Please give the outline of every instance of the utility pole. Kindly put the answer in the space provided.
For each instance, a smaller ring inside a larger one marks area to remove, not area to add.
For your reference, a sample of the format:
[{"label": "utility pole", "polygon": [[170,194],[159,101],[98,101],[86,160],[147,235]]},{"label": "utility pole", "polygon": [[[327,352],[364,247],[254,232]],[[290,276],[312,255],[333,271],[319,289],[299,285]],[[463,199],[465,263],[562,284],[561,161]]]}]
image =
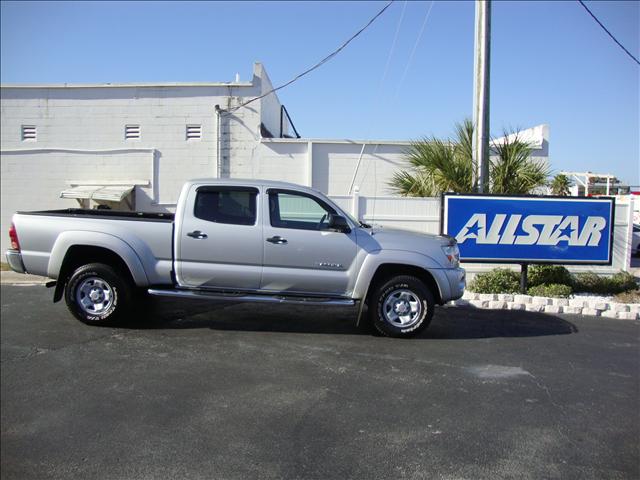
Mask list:
[{"label": "utility pole", "polygon": [[479,193],[488,193],[489,188],[489,161],[490,111],[489,107],[490,77],[490,58],[491,4],[490,0],[476,0],[475,19],[474,85],[474,98],[473,121],[474,125],[473,144],[473,158],[476,168],[474,180]]}]

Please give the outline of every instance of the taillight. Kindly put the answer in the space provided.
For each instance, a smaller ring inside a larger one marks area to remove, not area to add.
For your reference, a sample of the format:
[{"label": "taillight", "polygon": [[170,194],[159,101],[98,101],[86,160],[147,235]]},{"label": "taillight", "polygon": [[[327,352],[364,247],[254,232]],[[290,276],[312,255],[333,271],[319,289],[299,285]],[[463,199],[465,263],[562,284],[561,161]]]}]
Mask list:
[{"label": "taillight", "polygon": [[9,235],[11,243],[11,248],[15,250],[20,250],[20,247],[16,229],[14,224],[12,223],[10,228],[9,231]]},{"label": "taillight", "polygon": [[458,246],[456,242],[452,240],[452,243],[446,246],[442,246],[442,249],[445,255],[452,266],[458,268],[460,259],[460,254]]}]

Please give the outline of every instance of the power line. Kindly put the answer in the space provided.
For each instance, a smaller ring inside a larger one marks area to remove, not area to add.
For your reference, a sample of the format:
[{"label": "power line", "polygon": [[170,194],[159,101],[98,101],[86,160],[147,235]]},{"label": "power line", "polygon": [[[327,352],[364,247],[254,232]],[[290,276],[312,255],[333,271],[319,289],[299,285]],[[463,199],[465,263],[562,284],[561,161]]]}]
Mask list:
[{"label": "power line", "polygon": [[[383,86],[386,79],[399,35],[401,27],[403,21],[408,0],[405,0],[403,6],[387,58],[382,76],[379,83],[373,105],[373,110],[369,118],[369,123],[366,136],[365,138],[368,139],[371,133],[373,121],[378,109]],[[348,194],[351,195],[355,183],[366,145],[364,141],[353,174],[349,189]],[[377,151],[377,144],[372,153],[372,156]],[[363,178],[366,178],[366,171]]]},{"label": "power line", "polygon": [[226,113],[231,113],[251,103],[267,96],[270,94],[288,86],[304,76],[310,73],[324,64],[333,58],[363,32],[379,17],[391,6],[394,0],[390,0],[386,5],[359,30],[335,50],[311,67],[296,76],[287,82],[261,95],[228,110]]},{"label": "power line", "polygon": [[391,60],[393,56],[398,38],[401,26],[403,21],[408,0],[405,0],[394,36],[387,59],[381,80],[379,86],[377,94],[378,100],[380,95],[382,88],[389,70]]},{"label": "power line", "polygon": [[614,36],[602,23],[591,11],[585,4],[582,0],[578,0],[578,1],[590,15],[598,24],[609,36],[621,49],[639,65],[640,65],[640,61],[625,48]]},{"label": "power line", "polygon": [[417,37],[410,54],[395,92],[394,99],[395,100],[398,98],[401,88],[404,82],[421,39],[423,34],[435,2],[436,1],[432,0],[427,10],[426,11],[425,16]]},{"label": "power line", "polygon": [[[403,83],[406,77],[423,34],[435,2],[435,0],[432,0],[428,8],[425,12],[424,18],[408,59],[406,63],[401,77],[396,87],[395,93],[393,97],[393,101],[397,100]],[[363,148],[360,155],[352,181],[352,185],[350,188],[350,193],[356,179],[357,171],[359,167],[362,156],[364,152],[364,148],[365,144],[363,144]],[[363,175],[363,179],[367,177],[372,160],[367,163],[366,169]],[[374,156],[379,146],[377,143],[370,155]],[[374,170],[374,179],[377,171],[375,160],[373,160]],[[373,210],[375,213],[375,196],[374,194]],[[374,181],[374,186],[377,186],[377,181]]]}]

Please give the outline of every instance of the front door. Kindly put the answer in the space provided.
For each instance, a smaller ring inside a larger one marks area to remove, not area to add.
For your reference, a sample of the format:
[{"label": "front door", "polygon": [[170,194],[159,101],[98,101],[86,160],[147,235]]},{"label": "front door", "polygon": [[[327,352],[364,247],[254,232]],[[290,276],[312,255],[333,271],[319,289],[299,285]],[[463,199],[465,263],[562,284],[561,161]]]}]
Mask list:
[{"label": "front door", "polygon": [[357,250],[355,230],[348,233],[328,231],[327,215],[337,213],[334,208],[321,199],[310,194],[285,189],[268,189],[268,200],[263,207],[264,214],[263,239],[264,259],[261,289],[268,291],[296,293],[311,293],[329,295],[345,295],[349,287],[349,270],[354,268]]},{"label": "front door", "polygon": [[229,186],[194,186],[189,193],[179,230],[176,234],[177,248],[177,276],[179,285],[188,287],[254,290],[259,288],[262,267],[263,245],[262,223],[259,205],[259,192],[257,188]]}]

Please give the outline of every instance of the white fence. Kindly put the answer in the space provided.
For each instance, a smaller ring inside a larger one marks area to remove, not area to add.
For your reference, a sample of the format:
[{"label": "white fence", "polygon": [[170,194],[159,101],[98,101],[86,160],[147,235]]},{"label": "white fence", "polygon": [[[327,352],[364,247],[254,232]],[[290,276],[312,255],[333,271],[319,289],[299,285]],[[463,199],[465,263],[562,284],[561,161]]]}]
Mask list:
[{"label": "white fence", "polygon": [[[440,198],[370,197],[360,196],[356,190],[352,196],[330,196],[338,205],[363,221],[389,227],[406,229],[426,233],[440,233]],[[613,260],[611,266],[569,266],[569,270],[573,272],[583,272],[587,271],[605,274],[610,274],[623,270],[628,270],[630,266],[631,250],[631,242],[633,226],[633,196],[618,196],[616,199],[614,229]],[[464,267],[471,275],[504,265],[491,264],[465,263]],[[520,268],[517,264],[513,268]]]}]

